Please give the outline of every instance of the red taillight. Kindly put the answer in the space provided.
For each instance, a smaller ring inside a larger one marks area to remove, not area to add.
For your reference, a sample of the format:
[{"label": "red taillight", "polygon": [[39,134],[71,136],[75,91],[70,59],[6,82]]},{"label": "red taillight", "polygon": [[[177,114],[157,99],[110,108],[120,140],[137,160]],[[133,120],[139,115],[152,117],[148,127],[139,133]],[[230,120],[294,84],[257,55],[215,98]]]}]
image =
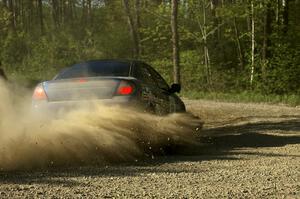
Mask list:
[{"label": "red taillight", "polygon": [[134,86],[131,84],[127,82],[123,81],[122,81],[119,86],[118,91],[117,89],[117,94],[122,95],[129,95],[133,93],[134,91]]},{"label": "red taillight", "polygon": [[133,88],[130,86],[123,86],[125,87],[120,87],[118,90],[118,94],[125,95],[131,94],[133,92]]},{"label": "red taillight", "polygon": [[79,79],[78,82],[83,83],[87,82],[87,80],[85,79]]},{"label": "red taillight", "polygon": [[40,85],[36,87],[34,91],[32,99],[33,98],[35,100],[46,100],[47,98],[47,96],[42,86]]}]

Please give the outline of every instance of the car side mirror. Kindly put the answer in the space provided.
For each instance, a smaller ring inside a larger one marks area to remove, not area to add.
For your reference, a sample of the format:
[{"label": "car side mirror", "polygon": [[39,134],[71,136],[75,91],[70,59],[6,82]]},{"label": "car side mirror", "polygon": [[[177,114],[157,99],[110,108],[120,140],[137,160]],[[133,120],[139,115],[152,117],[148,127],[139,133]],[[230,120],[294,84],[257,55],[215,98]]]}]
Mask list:
[{"label": "car side mirror", "polygon": [[173,83],[175,84],[172,84],[169,90],[170,93],[175,93],[175,92],[179,93],[181,90],[181,85],[179,84]]}]

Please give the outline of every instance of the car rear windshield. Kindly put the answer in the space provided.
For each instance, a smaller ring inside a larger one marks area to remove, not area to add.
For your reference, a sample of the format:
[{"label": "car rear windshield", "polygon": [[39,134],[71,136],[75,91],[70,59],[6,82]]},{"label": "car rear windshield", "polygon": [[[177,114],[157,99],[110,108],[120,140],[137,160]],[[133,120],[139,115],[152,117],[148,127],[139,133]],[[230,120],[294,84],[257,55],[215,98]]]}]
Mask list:
[{"label": "car rear windshield", "polygon": [[108,62],[98,61],[94,61],[92,62],[88,62],[84,63],[76,64],[64,70],[55,77],[55,79],[65,79],[74,78],[87,77],[108,76],[129,76],[130,64],[131,63],[121,62]]}]

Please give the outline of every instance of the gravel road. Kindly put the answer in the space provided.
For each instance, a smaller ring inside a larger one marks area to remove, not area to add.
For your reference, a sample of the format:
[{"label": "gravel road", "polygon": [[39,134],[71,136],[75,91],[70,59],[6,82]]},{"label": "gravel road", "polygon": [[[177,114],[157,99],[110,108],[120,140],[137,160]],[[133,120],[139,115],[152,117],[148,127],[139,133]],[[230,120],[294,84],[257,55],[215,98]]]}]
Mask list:
[{"label": "gravel road", "polygon": [[37,171],[21,171],[15,172],[0,171],[0,198],[300,198],[300,109],[281,105],[249,104],[226,103],[197,100],[185,100],[188,110],[203,119],[204,127],[198,138],[199,146],[186,147],[179,151],[176,155],[155,157],[152,159],[118,165],[97,166],[90,166]]}]

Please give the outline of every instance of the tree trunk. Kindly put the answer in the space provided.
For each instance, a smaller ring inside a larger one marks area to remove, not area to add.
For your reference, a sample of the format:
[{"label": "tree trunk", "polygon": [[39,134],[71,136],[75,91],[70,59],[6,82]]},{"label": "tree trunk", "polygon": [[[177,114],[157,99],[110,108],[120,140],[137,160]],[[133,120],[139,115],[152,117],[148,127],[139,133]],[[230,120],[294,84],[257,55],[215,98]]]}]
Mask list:
[{"label": "tree trunk", "polygon": [[8,7],[11,15],[10,16],[10,24],[12,29],[15,30],[16,24],[16,20],[15,16],[16,18],[14,7],[13,0],[8,0]]},{"label": "tree trunk", "polygon": [[239,38],[240,36],[239,31],[237,27],[236,21],[236,17],[234,17],[234,22],[233,20],[235,34],[235,38],[237,46],[239,59],[240,63],[240,70],[242,71],[244,68],[244,58],[243,51],[241,45],[240,38]]},{"label": "tree trunk", "polygon": [[208,49],[207,40],[207,36],[206,27],[207,29],[206,20],[206,6],[204,1],[202,5],[203,13],[203,31],[202,31],[204,46],[204,58],[206,70],[207,82],[210,87],[211,87],[212,83],[211,79],[211,75],[210,58]]},{"label": "tree trunk", "polygon": [[140,40],[141,40],[140,31],[141,24],[140,19],[141,1],[139,0],[135,0],[135,26],[137,38],[138,43],[139,47],[138,46],[139,52],[139,56],[141,55],[142,49],[142,48]]},{"label": "tree trunk", "polygon": [[13,6],[14,14],[14,20],[15,26],[16,28],[18,24],[19,14],[19,3],[21,3],[17,0],[14,0]]},{"label": "tree trunk", "polygon": [[279,21],[280,15],[280,9],[281,5],[280,1],[282,0],[277,0],[276,5],[276,17],[275,15],[277,25],[281,24],[280,23],[280,19]]},{"label": "tree trunk", "polygon": [[61,0],[59,0],[58,3],[58,7],[60,19],[60,24],[63,25],[64,25],[64,20],[65,22],[64,16],[65,18],[64,13],[64,2]]},{"label": "tree trunk", "polygon": [[172,0],[172,8],[171,19],[172,37],[173,55],[173,69],[174,83],[180,84],[180,77],[179,52],[179,44],[178,25],[177,19],[178,15],[178,1],[176,0]]},{"label": "tree trunk", "polygon": [[68,17],[71,23],[72,24],[74,20],[75,16],[74,17],[75,13],[75,4],[74,0],[70,0],[69,2],[68,9]]},{"label": "tree trunk", "polygon": [[254,15],[254,4],[253,0],[251,2],[251,66],[250,83],[250,87],[252,90],[253,86],[254,73],[255,59],[255,23],[254,18],[255,20]]},{"label": "tree trunk", "polygon": [[92,24],[92,0],[88,0],[87,3],[87,18],[88,24]]},{"label": "tree trunk", "polygon": [[266,77],[266,70],[268,59],[270,58],[270,54],[269,47],[271,45],[270,42],[270,36],[272,32],[272,17],[271,4],[269,3],[267,3],[266,8],[264,19],[264,27],[263,38],[262,57],[262,79],[265,83]]},{"label": "tree trunk", "polygon": [[[211,13],[213,20],[213,25],[214,27],[218,27],[219,25],[219,17],[217,16],[217,12],[216,12],[218,4],[219,4],[218,0],[211,0]],[[216,48],[218,43],[220,39],[220,28],[218,28],[216,32],[213,35],[213,48]]]},{"label": "tree trunk", "polygon": [[52,17],[56,28],[59,27],[60,23],[59,7],[58,0],[52,0]]},{"label": "tree trunk", "polygon": [[282,1],[283,11],[283,31],[285,35],[288,31],[289,17],[289,0],[284,0]]},{"label": "tree trunk", "polygon": [[33,23],[35,16],[34,18],[34,14],[33,12],[34,8],[33,1],[29,1],[28,4],[28,8],[27,13],[28,11],[28,16],[26,26],[28,32],[31,31],[33,26],[34,22]]},{"label": "tree trunk", "polygon": [[42,0],[38,0],[38,4],[39,14],[40,26],[41,34],[44,34],[44,29],[43,14],[43,9]]},{"label": "tree trunk", "polygon": [[130,11],[129,2],[129,0],[123,0],[123,2],[126,14],[128,19],[128,23],[130,30],[131,35],[133,43],[133,57],[137,59],[139,58],[139,42],[137,32],[134,21],[132,15]]}]

